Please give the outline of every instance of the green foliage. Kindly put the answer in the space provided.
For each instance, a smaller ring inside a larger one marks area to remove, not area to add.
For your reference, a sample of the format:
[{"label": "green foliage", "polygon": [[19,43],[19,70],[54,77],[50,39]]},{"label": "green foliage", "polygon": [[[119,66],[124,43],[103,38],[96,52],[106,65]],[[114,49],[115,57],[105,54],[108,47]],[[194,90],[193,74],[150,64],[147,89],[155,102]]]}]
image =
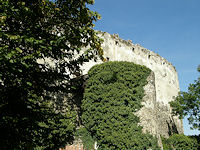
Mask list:
[{"label": "green foliage", "polygon": [[182,134],[175,134],[173,135],[167,139],[163,138],[162,137],[163,149],[166,150],[175,150],[173,149],[180,150],[198,150],[198,144],[196,139],[194,138],[189,137]]},{"label": "green foliage", "polygon": [[[171,102],[170,104],[173,108],[174,113],[180,115],[180,118],[182,118],[186,116],[190,116],[188,118],[189,123],[192,124],[192,129],[195,129],[193,128],[200,130],[200,77],[196,80],[195,80],[193,84],[190,84],[188,88],[188,92],[180,92],[179,96],[177,97],[175,101]],[[198,69],[199,73],[200,71],[200,66]]]},{"label": "green foliage", "polygon": [[94,148],[94,144],[95,142],[90,133],[85,127],[80,127],[82,128],[77,129],[75,136],[76,136],[77,140],[80,139],[82,140],[80,141],[82,141],[84,146],[84,150],[90,150]]},{"label": "green foliage", "polygon": [[[95,12],[90,11],[87,7],[88,4],[93,4],[94,0],[80,0],[82,1],[72,0],[68,1],[62,0],[58,0],[54,2],[47,0],[0,0],[0,90],[0,149],[21,149],[19,150],[36,148],[47,149],[55,149],[72,139],[75,128],[75,114],[71,107],[67,108],[67,111],[61,113],[54,110],[51,95],[61,92],[69,93],[72,92],[72,88],[76,88],[70,81],[70,75],[80,71],[79,67],[85,62],[95,57],[99,53],[103,53],[100,44],[100,40],[96,35],[95,31],[90,27],[94,27],[93,22],[97,20],[100,16]],[[86,50],[84,54],[80,54],[81,47],[90,45],[91,49]],[[44,63],[47,59],[54,62],[53,66],[49,65],[52,63]]]},{"label": "green foliage", "polygon": [[163,137],[161,137],[162,141],[163,150],[173,150],[173,149],[170,144],[168,139],[167,139]]},{"label": "green foliage", "polygon": [[94,66],[88,73],[89,78],[87,84],[85,91],[84,96],[82,107],[83,111],[82,119],[84,125],[91,134],[93,138],[98,142],[99,148],[105,150],[105,149],[114,150],[120,149],[121,150],[133,149],[136,150],[147,149],[150,147],[153,149],[159,149],[157,146],[157,140],[150,135],[142,133],[142,127],[138,126],[139,118],[133,114],[137,111],[142,107],[141,103],[144,93],[143,86],[147,83],[146,79],[149,75],[150,71],[148,68],[128,62],[108,62],[100,65]]},{"label": "green foliage", "polygon": [[198,150],[200,150],[200,135],[190,135],[192,136],[188,136],[190,139],[191,137],[191,139],[196,141],[198,145]]}]

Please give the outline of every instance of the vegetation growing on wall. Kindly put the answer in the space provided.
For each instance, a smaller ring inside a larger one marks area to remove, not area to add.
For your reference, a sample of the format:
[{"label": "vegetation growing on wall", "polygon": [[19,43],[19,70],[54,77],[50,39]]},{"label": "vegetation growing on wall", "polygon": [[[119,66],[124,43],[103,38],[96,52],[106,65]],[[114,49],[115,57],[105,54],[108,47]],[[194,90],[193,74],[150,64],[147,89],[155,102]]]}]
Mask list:
[{"label": "vegetation growing on wall", "polygon": [[85,127],[82,127],[78,129],[77,128],[75,136],[78,141],[80,138],[84,146],[84,150],[92,150],[94,148],[94,144],[95,142],[90,133]]},{"label": "vegetation growing on wall", "polygon": [[195,137],[191,137],[181,134],[175,134],[173,135],[167,139],[163,138],[162,137],[163,149],[166,150],[175,150],[173,149],[180,150],[198,150],[200,147],[198,145],[197,141]]},{"label": "vegetation growing on wall", "polygon": [[94,66],[88,73],[89,77],[86,89],[85,90],[83,102],[82,106],[83,112],[82,119],[84,125],[98,144],[100,149],[118,150],[127,149],[131,150],[132,149],[136,150],[147,149],[150,147],[155,150],[159,149],[157,145],[157,140],[151,135],[142,133],[142,127],[138,126],[139,118],[133,114],[137,111],[143,106],[141,104],[144,93],[143,86],[147,84],[146,80],[149,75],[151,71],[148,68],[128,62],[108,62],[100,65]]}]

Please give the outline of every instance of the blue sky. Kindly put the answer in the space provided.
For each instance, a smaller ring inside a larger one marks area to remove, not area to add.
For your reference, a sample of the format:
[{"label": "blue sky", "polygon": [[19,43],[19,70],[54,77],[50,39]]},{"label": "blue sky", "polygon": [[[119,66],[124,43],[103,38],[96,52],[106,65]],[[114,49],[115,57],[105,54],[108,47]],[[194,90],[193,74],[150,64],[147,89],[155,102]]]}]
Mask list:
[{"label": "blue sky", "polygon": [[[200,74],[196,71],[197,67],[200,63],[200,20],[200,0],[96,0],[94,5],[89,8],[101,14],[102,18],[101,20],[95,23],[96,27],[94,28],[97,30],[105,31],[112,34],[117,33],[121,38],[126,40],[131,39],[135,44],[137,43],[148,49],[152,50],[160,55],[165,58],[175,66],[178,72],[180,87],[182,91],[187,91],[188,84],[194,81]],[[197,134],[197,131],[191,131],[187,122],[184,118],[184,126],[185,134]]]}]

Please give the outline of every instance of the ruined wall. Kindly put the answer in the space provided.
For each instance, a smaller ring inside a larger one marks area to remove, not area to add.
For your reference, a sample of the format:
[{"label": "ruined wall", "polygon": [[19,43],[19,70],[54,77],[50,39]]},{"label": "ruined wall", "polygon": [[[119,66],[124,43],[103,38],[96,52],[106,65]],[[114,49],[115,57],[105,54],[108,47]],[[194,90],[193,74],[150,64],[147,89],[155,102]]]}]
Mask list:
[{"label": "ruined wall", "polygon": [[[183,133],[182,121],[176,117],[172,117],[171,113],[171,109],[169,103],[178,94],[179,90],[179,85],[177,73],[173,65],[165,59],[157,54],[137,44],[133,44],[131,41],[127,41],[120,39],[117,35],[113,35],[103,32],[99,32],[100,37],[104,39],[102,46],[104,53],[104,57],[109,61],[125,61],[132,62],[138,64],[143,65],[151,69],[153,73],[149,79],[149,84],[145,87],[145,91],[147,96],[144,99],[144,107],[138,113],[141,120],[141,124],[144,128],[144,130],[158,136],[163,135],[161,136],[167,137],[173,132]],[[84,64],[82,68],[83,74],[87,74],[88,70],[93,66],[97,64],[103,63],[100,59],[96,62],[92,61]]]}]

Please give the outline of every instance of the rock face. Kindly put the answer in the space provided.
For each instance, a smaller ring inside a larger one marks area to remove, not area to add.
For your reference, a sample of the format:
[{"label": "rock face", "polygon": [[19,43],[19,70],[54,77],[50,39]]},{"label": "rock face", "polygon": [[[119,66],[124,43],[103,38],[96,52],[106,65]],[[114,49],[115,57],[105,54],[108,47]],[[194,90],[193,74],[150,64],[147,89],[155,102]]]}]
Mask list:
[{"label": "rock face", "polygon": [[[169,137],[173,133],[183,133],[183,129],[182,120],[178,119],[178,117],[173,117],[171,113],[171,109],[169,103],[171,101],[178,95],[179,89],[179,85],[177,73],[174,67],[167,60],[155,53],[137,44],[133,44],[131,41],[127,41],[120,39],[117,35],[113,35],[103,32],[105,33],[99,32],[100,37],[104,39],[102,46],[104,52],[104,56],[107,60],[105,61],[125,61],[132,62],[136,64],[143,65],[151,69],[152,71],[151,75],[148,78],[148,84],[144,87],[146,95],[143,102],[143,108],[136,113],[140,118],[140,125],[143,126],[143,132],[149,132],[154,135],[156,135],[160,140],[160,136]],[[91,61],[84,64],[82,68],[83,74],[87,74],[88,70],[93,66],[97,64],[103,63],[103,61],[99,60],[97,62]]]}]

